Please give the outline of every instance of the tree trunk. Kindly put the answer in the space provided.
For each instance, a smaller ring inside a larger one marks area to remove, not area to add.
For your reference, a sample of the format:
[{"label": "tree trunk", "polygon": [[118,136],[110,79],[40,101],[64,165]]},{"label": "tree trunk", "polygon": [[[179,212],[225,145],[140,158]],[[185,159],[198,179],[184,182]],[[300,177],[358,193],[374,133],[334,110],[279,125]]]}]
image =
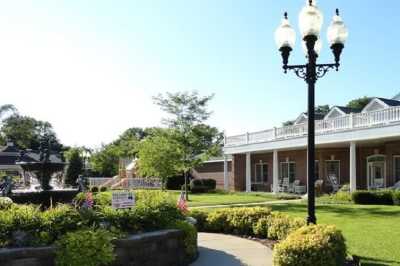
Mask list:
[{"label": "tree trunk", "polygon": [[190,200],[189,199],[188,194],[188,180],[187,180],[188,178],[187,171],[184,172],[185,188],[185,193],[186,201]]}]

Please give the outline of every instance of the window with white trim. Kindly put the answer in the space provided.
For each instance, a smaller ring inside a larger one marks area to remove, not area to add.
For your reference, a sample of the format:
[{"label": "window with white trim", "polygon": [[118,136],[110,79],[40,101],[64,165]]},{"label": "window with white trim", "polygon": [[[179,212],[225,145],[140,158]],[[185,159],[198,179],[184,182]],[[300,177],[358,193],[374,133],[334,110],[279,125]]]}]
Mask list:
[{"label": "window with white trim", "polygon": [[289,182],[292,183],[295,181],[296,177],[296,163],[294,162],[281,162],[280,165],[280,179],[287,178],[289,178]]},{"label": "window with white trim", "polygon": [[252,183],[255,184],[259,184],[266,183],[268,180],[268,165],[269,164],[260,162],[255,164],[255,173],[253,177],[252,178]]}]

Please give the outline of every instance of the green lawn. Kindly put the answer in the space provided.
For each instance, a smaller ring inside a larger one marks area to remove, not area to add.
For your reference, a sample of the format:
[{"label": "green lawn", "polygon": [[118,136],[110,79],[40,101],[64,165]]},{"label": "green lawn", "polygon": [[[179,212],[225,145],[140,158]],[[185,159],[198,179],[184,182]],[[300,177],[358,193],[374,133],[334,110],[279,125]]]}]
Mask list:
[{"label": "green lawn", "polygon": [[[382,206],[352,205],[321,205],[317,206],[317,215],[318,223],[331,224],[335,224],[343,233],[347,241],[347,245],[350,253],[362,257],[363,265],[400,265],[400,207],[396,206]],[[282,211],[294,216],[305,217],[307,208],[305,204],[289,203],[291,204],[281,204],[272,206],[273,210]]]},{"label": "green lawn", "polygon": [[[189,194],[189,199],[188,206],[191,207],[207,206],[218,205],[237,204],[244,203],[260,203],[270,201],[275,201],[279,199],[271,193],[266,193],[262,192],[258,193],[250,193],[234,192],[230,193],[218,192],[213,193]],[[180,192],[176,191],[169,191],[174,194],[175,194],[178,199]]]}]

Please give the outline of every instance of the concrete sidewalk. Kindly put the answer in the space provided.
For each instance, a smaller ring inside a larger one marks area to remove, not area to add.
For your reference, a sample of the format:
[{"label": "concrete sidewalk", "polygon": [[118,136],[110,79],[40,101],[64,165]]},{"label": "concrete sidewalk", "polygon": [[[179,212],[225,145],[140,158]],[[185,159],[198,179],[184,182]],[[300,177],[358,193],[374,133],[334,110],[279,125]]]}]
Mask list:
[{"label": "concrete sidewalk", "polygon": [[272,266],[272,251],[267,247],[257,242],[238,237],[228,235],[205,233],[198,233],[199,257],[191,266],[240,266],[244,265],[249,266]]}]

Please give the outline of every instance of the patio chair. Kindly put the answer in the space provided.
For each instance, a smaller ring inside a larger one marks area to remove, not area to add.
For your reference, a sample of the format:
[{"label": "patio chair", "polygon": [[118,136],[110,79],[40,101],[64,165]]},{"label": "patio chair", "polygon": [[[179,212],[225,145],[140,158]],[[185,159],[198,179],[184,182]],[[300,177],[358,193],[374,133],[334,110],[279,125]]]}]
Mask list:
[{"label": "patio chair", "polygon": [[301,184],[300,180],[295,180],[293,184],[294,188],[294,193],[297,194],[305,194],[306,192],[306,186],[302,185]]},{"label": "patio chair", "polygon": [[330,175],[329,174],[328,179],[332,187],[332,192],[335,193],[339,190],[340,186],[335,175]]}]

